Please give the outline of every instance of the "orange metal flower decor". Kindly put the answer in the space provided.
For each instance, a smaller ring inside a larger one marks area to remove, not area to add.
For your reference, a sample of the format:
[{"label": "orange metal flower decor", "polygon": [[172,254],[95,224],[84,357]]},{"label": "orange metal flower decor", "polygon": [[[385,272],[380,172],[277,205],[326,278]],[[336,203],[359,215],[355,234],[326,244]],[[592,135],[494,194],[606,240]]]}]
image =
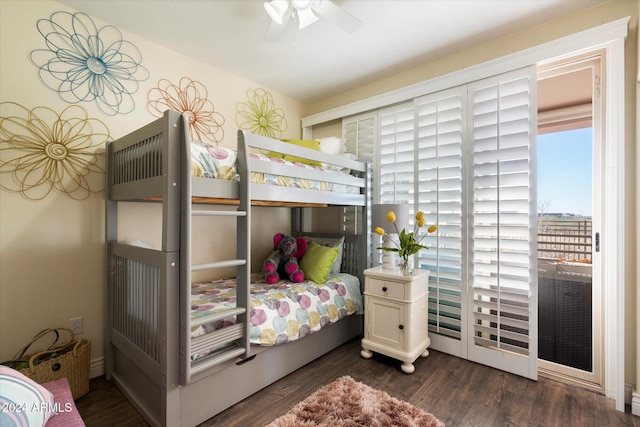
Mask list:
[{"label": "orange metal flower decor", "polygon": [[154,116],[161,117],[165,110],[170,109],[182,113],[188,118],[191,139],[203,142],[211,141],[217,144],[223,139],[224,135],[223,125],[225,121],[223,115],[215,111],[213,103],[208,98],[208,91],[202,83],[183,76],[177,86],[164,78],[160,80],[157,87],[149,90],[147,109]]}]

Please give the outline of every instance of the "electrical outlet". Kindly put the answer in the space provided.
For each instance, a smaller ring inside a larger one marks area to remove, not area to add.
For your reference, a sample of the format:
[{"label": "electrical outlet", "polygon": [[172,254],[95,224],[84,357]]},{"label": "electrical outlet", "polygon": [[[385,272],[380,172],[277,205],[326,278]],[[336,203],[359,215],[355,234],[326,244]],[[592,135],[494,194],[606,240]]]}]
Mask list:
[{"label": "electrical outlet", "polygon": [[69,320],[70,328],[74,334],[81,334],[83,331],[83,318],[81,317],[76,317]]}]

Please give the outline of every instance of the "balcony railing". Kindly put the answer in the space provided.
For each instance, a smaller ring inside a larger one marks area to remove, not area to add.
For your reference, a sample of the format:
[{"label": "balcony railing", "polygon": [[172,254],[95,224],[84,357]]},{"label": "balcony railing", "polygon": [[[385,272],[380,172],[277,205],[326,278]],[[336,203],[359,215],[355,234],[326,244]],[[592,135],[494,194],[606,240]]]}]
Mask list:
[{"label": "balcony railing", "polygon": [[538,259],[542,260],[555,261],[560,260],[592,263],[592,221],[588,219],[572,220],[574,219],[560,219],[554,218],[548,219],[544,217],[538,220]]}]

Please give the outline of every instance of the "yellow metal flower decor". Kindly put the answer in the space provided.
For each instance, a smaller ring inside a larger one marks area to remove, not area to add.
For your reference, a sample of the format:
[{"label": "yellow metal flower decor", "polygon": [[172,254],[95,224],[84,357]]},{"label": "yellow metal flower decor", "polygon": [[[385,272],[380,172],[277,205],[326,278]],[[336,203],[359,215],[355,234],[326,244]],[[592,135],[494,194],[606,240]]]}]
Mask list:
[{"label": "yellow metal flower decor", "polygon": [[404,229],[399,232],[396,223],[396,216],[393,211],[389,211],[386,215],[387,220],[392,223],[399,237],[399,242],[395,242],[385,231],[382,227],[376,227],[375,232],[381,236],[385,236],[392,241],[395,246],[386,246],[376,248],[385,251],[397,252],[402,260],[401,270],[405,275],[409,275],[413,274],[413,267],[411,261],[411,257],[417,253],[422,249],[428,249],[428,246],[422,244],[422,242],[427,235],[434,233],[437,229],[437,225],[431,225],[427,228],[427,232],[420,236],[419,231],[425,225],[426,221],[424,217],[424,212],[420,211],[415,215],[414,231],[408,232]]},{"label": "yellow metal flower decor", "polygon": [[248,90],[247,94],[248,100],[243,103],[238,103],[237,108],[236,121],[238,126],[242,129],[249,130],[250,132],[270,138],[279,138],[287,128],[287,122],[284,115],[284,110],[280,108],[276,108],[272,94],[264,89],[258,88]]},{"label": "yellow metal flower decor", "polygon": [[102,157],[106,143],[111,137],[106,125],[98,119],[88,118],[88,112],[79,106],[73,105],[66,108],[60,113],[48,107],[41,106],[30,109],[14,102],[2,102],[0,106],[0,174],[10,175],[12,179],[4,179],[0,184],[1,189],[11,192],[19,192],[29,200],[41,200],[53,190],[69,195],[73,200],[86,200],[91,194],[104,191],[104,173]]}]

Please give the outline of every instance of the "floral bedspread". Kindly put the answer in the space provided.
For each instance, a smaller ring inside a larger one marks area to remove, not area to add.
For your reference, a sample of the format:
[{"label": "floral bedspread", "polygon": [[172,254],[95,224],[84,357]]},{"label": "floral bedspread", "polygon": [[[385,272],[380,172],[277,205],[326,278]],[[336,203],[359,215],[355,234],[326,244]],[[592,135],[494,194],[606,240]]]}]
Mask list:
[{"label": "floral bedspread", "polygon": [[[226,148],[191,142],[192,175],[198,177],[232,180],[239,180],[237,164],[237,152]],[[345,186],[328,182],[263,173],[251,172],[251,179],[252,183],[267,184],[295,188],[300,188],[327,191],[349,191]],[[259,153],[250,153],[250,158],[276,163],[286,164],[321,172],[328,170],[318,166],[309,165],[297,162],[292,162],[279,158],[270,157]]]},{"label": "floral bedspread", "polygon": [[[362,298],[358,279],[345,273],[329,278],[326,283],[318,284],[312,281],[297,283],[282,281],[272,285],[267,284],[260,273],[252,276],[250,318],[250,343],[269,346],[297,340],[345,317],[362,311]],[[191,311],[192,319],[227,310],[236,306],[236,294],[235,279],[222,280],[192,284]],[[217,323],[201,326],[192,332],[192,336],[198,336],[233,323],[235,319],[231,317]]]},{"label": "floral bedspread", "polygon": [[191,142],[192,175],[199,177],[220,179],[233,180],[239,179],[237,171],[237,153],[233,150],[195,142]]}]

